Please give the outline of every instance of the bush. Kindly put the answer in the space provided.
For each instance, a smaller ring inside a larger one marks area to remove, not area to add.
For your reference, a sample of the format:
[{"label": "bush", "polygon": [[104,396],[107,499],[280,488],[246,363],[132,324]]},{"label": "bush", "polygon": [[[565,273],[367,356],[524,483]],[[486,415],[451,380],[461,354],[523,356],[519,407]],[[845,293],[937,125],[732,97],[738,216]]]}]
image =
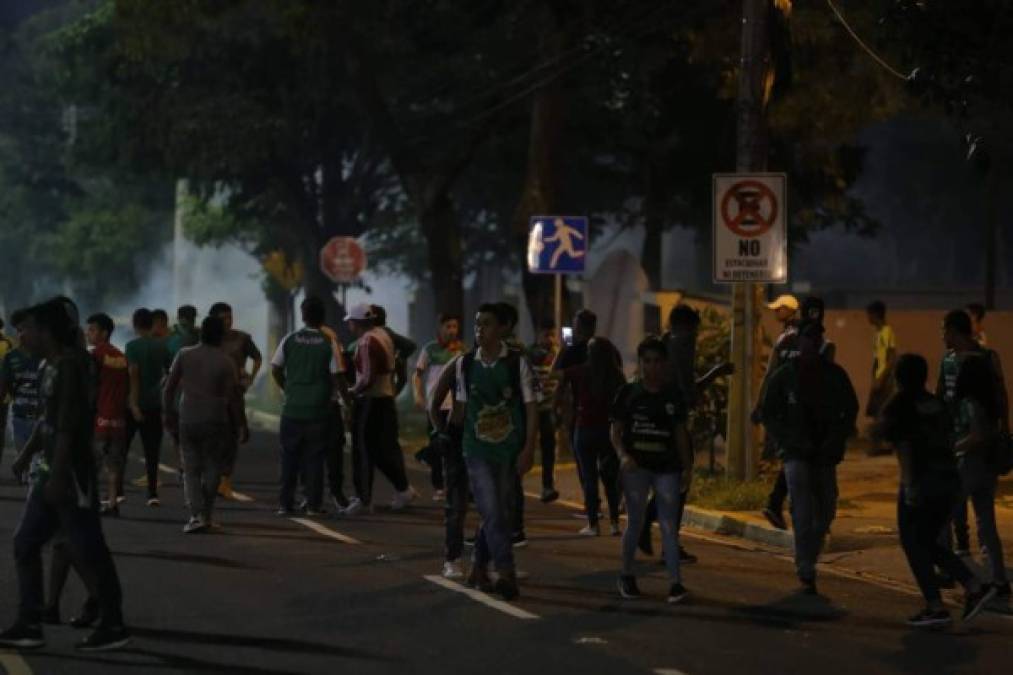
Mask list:
[{"label": "bush", "polygon": [[765,507],[772,483],[762,478],[749,481],[738,481],[728,478],[723,474],[712,475],[706,470],[696,470],[689,497],[690,504],[704,508],[727,511],[757,511]]}]

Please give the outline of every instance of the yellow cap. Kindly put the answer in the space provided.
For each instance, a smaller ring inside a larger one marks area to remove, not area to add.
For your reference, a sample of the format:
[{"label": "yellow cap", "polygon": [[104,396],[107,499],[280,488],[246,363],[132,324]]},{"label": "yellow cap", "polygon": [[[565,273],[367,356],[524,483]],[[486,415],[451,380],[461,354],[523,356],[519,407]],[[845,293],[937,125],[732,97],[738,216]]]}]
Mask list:
[{"label": "yellow cap", "polygon": [[797,312],[799,308],[799,302],[793,295],[785,294],[778,297],[772,302],[767,304],[768,309],[775,310],[781,308],[786,308]]}]

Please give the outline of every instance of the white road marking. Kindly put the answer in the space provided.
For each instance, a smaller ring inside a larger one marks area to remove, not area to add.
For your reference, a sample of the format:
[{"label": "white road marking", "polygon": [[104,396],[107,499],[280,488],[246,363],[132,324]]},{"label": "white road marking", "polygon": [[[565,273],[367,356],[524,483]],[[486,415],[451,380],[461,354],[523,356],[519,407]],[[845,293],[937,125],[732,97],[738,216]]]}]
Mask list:
[{"label": "white road marking", "polygon": [[684,672],[676,669],[668,668],[658,668],[653,671],[656,675],[686,675]]},{"label": "white road marking", "polygon": [[326,527],[315,521],[303,518],[291,518],[292,521],[302,525],[322,535],[347,544],[361,544],[360,541],[351,537]]},{"label": "white road marking", "polygon": [[33,672],[24,659],[16,652],[0,650],[0,665],[8,675],[32,675]]},{"label": "white road marking", "polygon": [[436,575],[429,575],[422,577],[430,582],[447,589],[464,595],[482,604],[518,619],[527,620],[539,619],[539,616],[519,608],[504,601],[494,598],[483,592],[469,588],[463,585]]}]

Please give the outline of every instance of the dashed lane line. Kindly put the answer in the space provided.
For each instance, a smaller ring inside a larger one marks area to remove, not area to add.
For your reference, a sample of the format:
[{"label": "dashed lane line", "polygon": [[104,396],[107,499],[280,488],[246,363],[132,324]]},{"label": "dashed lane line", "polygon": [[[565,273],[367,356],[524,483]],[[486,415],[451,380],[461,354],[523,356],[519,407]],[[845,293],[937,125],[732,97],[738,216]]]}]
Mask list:
[{"label": "dashed lane line", "polygon": [[500,600],[492,597],[490,595],[436,575],[425,575],[424,579],[434,584],[455,592],[460,593],[484,605],[518,619],[525,620],[535,620],[542,617]]},{"label": "dashed lane line", "polygon": [[677,669],[669,668],[656,668],[653,672],[657,675],[686,675],[684,672]]},{"label": "dashed lane line", "polygon": [[21,655],[15,652],[0,650],[0,664],[7,675],[33,675],[33,672]]},{"label": "dashed lane line", "polygon": [[356,539],[329,528],[315,521],[303,518],[290,518],[291,521],[304,526],[322,535],[347,544],[357,545],[363,543]]}]

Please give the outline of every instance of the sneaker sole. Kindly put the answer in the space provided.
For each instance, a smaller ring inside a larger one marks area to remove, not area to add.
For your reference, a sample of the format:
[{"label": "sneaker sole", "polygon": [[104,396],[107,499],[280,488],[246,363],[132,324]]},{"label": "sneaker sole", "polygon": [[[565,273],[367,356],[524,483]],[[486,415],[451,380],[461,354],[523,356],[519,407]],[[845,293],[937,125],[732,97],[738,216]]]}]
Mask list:
[{"label": "sneaker sole", "polygon": [[625,591],[620,580],[617,583],[617,589],[619,594],[622,599],[631,600],[637,600],[641,598],[641,595],[637,594],[630,594]]},{"label": "sneaker sole", "polygon": [[906,622],[908,626],[915,628],[940,628],[952,625],[952,618],[947,619],[939,619],[920,621],[910,621]]},{"label": "sneaker sole", "polygon": [[524,548],[528,546],[528,544],[527,540],[523,540],[525,541],[517,542],[512,544],[513,548]]},{"label": "sneaker sole", "polygon": [[667,597],[667,604],[672,604],[670,605],[678,604],[682,602],[688,597],[688,593],[683,593],[683,594],[672,596],[671,595]]},{"label": "sneaker sole", "polygon": [[972,610],[966,615],[962,617],[962,623],[968,623],[972,621],[980,615],[994,598],[996,594],[995,590],[991,588],[983,597]]},{"label": "sneaker sole", "polygon": [[81,646],[77,647],[78,651],[85,652],[101,652],[117,650],[129,645],[132,641],[132,637],[128,637],[117,641],[97,646]]},{"label": "sneaker sole", "polygon": [[786,531],[787,529],[786,523],[778,521],[778,519],[769,513],[765,510],[761,512],[769,524],[776,529],[783,531]]}]

